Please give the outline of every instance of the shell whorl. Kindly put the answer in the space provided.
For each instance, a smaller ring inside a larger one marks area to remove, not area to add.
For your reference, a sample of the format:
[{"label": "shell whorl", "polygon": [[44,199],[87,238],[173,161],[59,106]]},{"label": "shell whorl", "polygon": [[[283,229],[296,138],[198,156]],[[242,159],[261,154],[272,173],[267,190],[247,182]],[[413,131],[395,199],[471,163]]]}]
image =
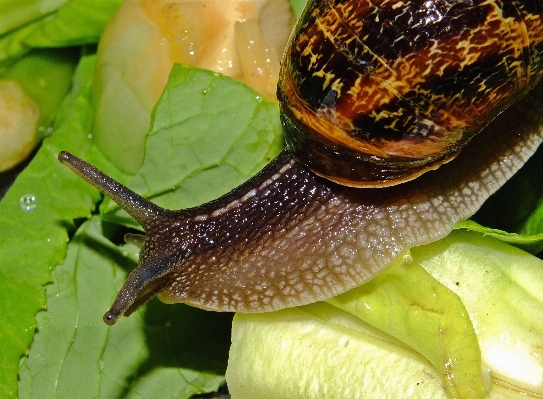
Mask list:
[{"label": "shell whorl", "polygon": [[366,2],[322,0],[308,5],[293,35],[291,45],[284,56],[278,92],[287,144],[297,159],[317,173],[340,183],[358,186],[386,186],[408,180],[453,158],[466,143],[500,113],[534,86],[542,75],[543,30],[541,1],[451,1],[425,0]]}]

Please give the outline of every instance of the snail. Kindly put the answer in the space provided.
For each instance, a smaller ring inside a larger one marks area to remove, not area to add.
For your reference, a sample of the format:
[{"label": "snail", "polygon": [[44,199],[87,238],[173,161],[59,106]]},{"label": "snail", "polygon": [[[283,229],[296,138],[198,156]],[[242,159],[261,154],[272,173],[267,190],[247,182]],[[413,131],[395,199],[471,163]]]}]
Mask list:
[{"label": "snail", "polygon": [[143,228],[147,235],[127,234],[125,239],[141,248],[139,265],[129,276],[109,310],[104,314],[104,321],[112,326],[122,315],[128,316],[156,295],[165,303],[183,302],[197,307],[219,311],[262,312],[300,305],[332,297],[371,279],[407,248],[432,242],[447,235],[456,223],[473,215],[485,200],[509,179],[535,151],[543,138],[543,98],[537,83],[541,75],[542,21],[543,3],[455,1],[450,3],[431,1],[374,5],[368,2],[317,0],[309,3],[296,25],[283,59],[278,92],[287,148],[258,174],[223,197],[195,208],[180,210],[165,210],[126,188],[88,163],[66,152],[59,153],[59,160],[122,206]]}]

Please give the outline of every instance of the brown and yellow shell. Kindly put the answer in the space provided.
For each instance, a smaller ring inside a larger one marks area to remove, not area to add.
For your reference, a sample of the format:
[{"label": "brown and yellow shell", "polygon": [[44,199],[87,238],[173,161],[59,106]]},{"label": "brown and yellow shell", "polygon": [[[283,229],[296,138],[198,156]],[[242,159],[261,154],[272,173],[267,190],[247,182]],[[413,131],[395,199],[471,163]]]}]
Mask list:
[{"label": "brown and yellow shell", "polygon": [[543,5],[542,0],[459,0],[357,1],[319,0],[308,4],[293,34],[290,47],[284,55],[278,91],[287,145],[296,159],[318,174],[340,183],[353,186],[389,186],[409,180],[454,158],[466,143],[500,113],[535,85],[542,75]]}]

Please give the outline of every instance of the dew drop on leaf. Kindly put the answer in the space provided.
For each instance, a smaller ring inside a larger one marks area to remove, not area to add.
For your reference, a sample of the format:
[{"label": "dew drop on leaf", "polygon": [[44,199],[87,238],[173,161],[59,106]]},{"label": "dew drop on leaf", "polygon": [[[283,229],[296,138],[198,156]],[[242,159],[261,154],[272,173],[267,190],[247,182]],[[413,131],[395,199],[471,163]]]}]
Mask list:
[{"label": "dew drop on leaf", "polygon": [[37,205],[37,200],[34,194],[27,194],[25,195],[24,195],[20,198],[19,203],[21,207],[24,211],[31,211],[35,209]]}]

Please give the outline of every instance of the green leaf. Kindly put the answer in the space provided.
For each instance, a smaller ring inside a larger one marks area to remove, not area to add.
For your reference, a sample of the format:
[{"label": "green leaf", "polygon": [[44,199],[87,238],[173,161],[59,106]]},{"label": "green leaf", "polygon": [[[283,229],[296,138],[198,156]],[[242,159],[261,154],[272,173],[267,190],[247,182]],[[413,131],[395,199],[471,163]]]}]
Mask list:
[{"label": "green leaf", "polygon": [[[543,237],[543,200],[541,200],[525,221],[523,228],[521,231],[524,234],[532,234],[532,237],[536,236],[537,237]],[[538,251],[543,250],[543,245],[539,246]],[[540,234],[534,234],[534,232],[538,232]]]},{"label": "green leaf", "polygon": [[53,118],[57,112],[60,105],[70,88],[72,81],[72,76],[79,57],[78,53],[74,51],[67,51],[64,49],[49,49],[45,50],[38,50],[32,51],[19,59],[16,63],[11,66],[5,76],[8,79],[13,79],[19,82],[25,91],[37,104],[40,110],[40,128],[44,135],[46,130],[51,124]]},{"label": "green leaf", "polygon": [[[543,393],[543,360],[541,356],[541,342],[543,338],[543,260],[484,234],[455,229],[446,239],[410,250],[414,260],[428,271],[397,264],[375,280],[327,302],[262,314],[236,314],[232,330],[232,343],[226,379],[232,396],[240,399],[285,397],[292,398],[313,398],[323,394],[329,397],[364,397],[395,398],[408,396],[412,398],[451,398],[442,387],[463,379],[455,373],[471,368],[478,375],[481,371],[491,378],[490,398],[540,397]],[[468,356],[463,359],[464,351],[453,353],[450,360],[445,356],[443,366],[455,374],[451,381],[444,381],[421,355],[419,351],[433,347],[449,335],[449,343],[458,348],[465,347],[465,336],[473,337],[474,323],[477,340],[466,345]],[[460,319],[451,324],[451,307],[461,311],[462,306],[469,315],[469,319],[453,311]],[[467,398],[474,393],[470,388],[478,386],[468,379],[461,389]],[[482,362],[468,363],[474,357],[468,354],[480,348]],[[417,337],[423,340],[410,348],[402,342],[415,341]],[[438,300],[441,291],[449,289],[446,300]],[[424,323],[416,327],[411,321],[418,318]],[[386,333],[388,331],[397,336],[398,329],[401,341]],[[353,313],[369,322],[355,318]]]},{"label": "green leaf", "polygon": [[[123,0],[50,0],[30,3],[48,3],[47,7],[40,9],[38,13],[28,14],[28,23],[22,25],[23,19],[15,26],[11,25],[11,30],[0,36],[0,62],[13,60],[35,47],[61,47],[74,46],[93,43],[97,43],[100,35],[105,25],[121,4]],[[18,1],[13,4],[14,11],[24,14],[22,10],[14,10],[18,5],[22,7],[30,0]]]},{"label": "green leaf", "polygon": [[[147,138],[144,163],[140,171],[128,186],[138,193],[164,207],[173,209],[188,208],[219,197],[250,178],[274,157],[283,146],[278,106],[263,99],[246,86],[230,78],[208,71],[175,64],[164,92],[153,113],[151,130]],[[108,199],[103,208],[108,219],[128,225],[133,225],[131,219]]]},{"label": "green leaf", "polygon": [[[0,317],[10,323],[0,330],[0,392],[5,396],[16,396],[19,360],[29,346],[36,327],[35,314],[45,307],[44,287],[50,280],[50,270],[63,261],[68,239],[67,229],[73,229],[73,219],[88,217],[94,205],[100,197],[99,192],[80,179],[55,159],[61,150],[70,150],[79,154],[87,154],[97,162],[101,157],[92,151],[92,144],[88,137],[92,123],[89,82],[93,75],[94,57],[86,57],[81,61],[74,78],[74,89],[65,102],[53,134],[45,140],[33,160],[20,175],[0,203],[0,264]],[[25,197],[27,203],[35,199],[35,206],[25,210]]]},{"label": "green leaf", "polygon": [[29,46],[34,47],[63,47],[94,43],[97,43],[100,36],[106,24],[117,10],[121,4],[123,0],[70,0],[56,11],[51,18],[45,19],[42,24],[25,39],[25,43]]},{"label": "green leaf", "polygon": [[444,384],[452,398],[483,398],[489,390],[489,375],[482,374],[481,354],[479,349],[476,335],[467,312],[459,297],[439,283],[409,256],[404,256],[394,262],[382,273],[367,283],[327,301],[328,303],[356,316],[376,328],[400,340],[427,358],[442,376]]},{"label": "green leaf", "polygon": [[307,0],[290,0],[291,6],[295,16],[298,17],[299,17],[303,10],[307,2]]},{"label": "green leaf", "polygon": [[533,254],[543,251],[543,181],[540,177],[541,167],[543,163],[543,147],[541,147],[526,163],[519,172],[512,177],[499,191],[489,198],[478,212],[470,220],[460,223],[456,227],[486,234],[513,245]]},{"label": "green leaf", "polygon": [[476,222],[484,226],[512,233],[517,233],[528,236],[543,233],[543,226],[539,209],[543,206],[543,179],[541,179],[541,168],[543,164],[543,147],[541,147],[526,163],[499,191],[489,198],[478,212],[471,218]]},{"label": "green leaf", "polygon": [[3,11],[0,15],[0,35],[40,18],[41,18],[53,12],[64,4],[68,0],[0,0],[0,7]]},{"label": "green leaf", "polygon": [[373,328],[359,319],[337,308],[322,302],[309,305],[260,314],[235,314],[232,330],[232,344],[226,377],[232,398],[241,399],[268,399],[287,398],[292,399],[333,398],[380,398],[387,399],[408,397],[412,399],[450,399],[443,387],[443,381],[430,363],[422,356],[388,335]]},{"label": "green leaf", "polygon": [[[108,235],[97,216],[82,225],[70,243],[65,261],[52,272],[52,283],[47,288],[47,312],[42,312],[37,316],[39,328],[28,357],[21,366],[20,398],[116,398],[187,398],[196,393],[216,390],[222,382],[229,342],[227,333],[230,327],[231,316],[227,314],[214,314],[179,305],[174,307],[157,304],[120,321],[113,329],[102,322],[102,317],[125,279],[127,272],[136,266],[137,250],[132,246],[117,247],[103,236]],[[221,332],[224,338],[205,345],[206,340]],[[218,360],[208,362],[212,355]]]},{"label": "green leaf", "polygon": [[40,19],[12,31],[7,34],[0,36],[0,62],[4,63],[11,62],[18,57],[23,55],[31,49],[23,42],[42,22]]},{"label": "green leaf", "polygon": [[484,362],[492,371],[493,376],[529,393],[536,392],[543,395],[543,362],[541,344],[543,337],[543,261],[523,251],[487,235],[463,230],[455,230],[447,237],[434,243],[412,249],[413,257],[435,278],[461,298],[477,331],[477,335]]},{"label": "green leaf", "polygon": [[[456,229],[464,229],[485,234],[520,248],[532,254],[536,254],[543,250],[543,233],[531,235],[525,235],[514,233],[509,233],[505,231],[491,228],[483,226],[471,220],[466,220],[456,225]],[[538,210],[533,213],[537,214]],[[538,230],[534,228],[533,230]],[[542,227],[541,231],[543,231]]]}]

